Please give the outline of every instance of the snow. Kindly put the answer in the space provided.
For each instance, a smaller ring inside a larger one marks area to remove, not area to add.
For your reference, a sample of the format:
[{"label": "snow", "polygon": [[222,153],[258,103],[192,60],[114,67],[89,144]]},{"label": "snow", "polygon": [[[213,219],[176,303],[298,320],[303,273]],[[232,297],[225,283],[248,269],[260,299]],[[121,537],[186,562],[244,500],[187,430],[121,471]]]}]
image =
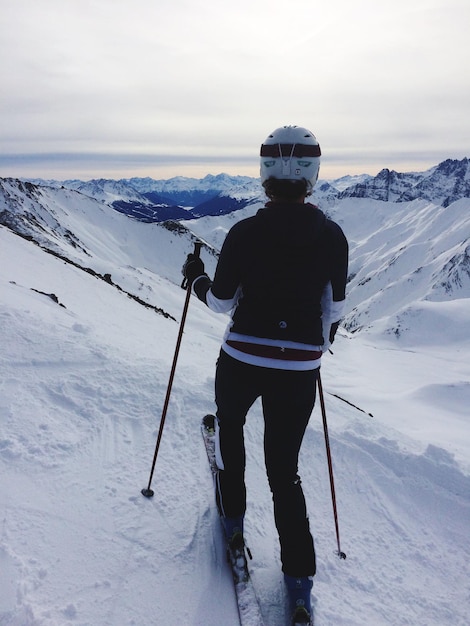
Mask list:
[{"label": "snow", "polygon": [[[213,497],[211,478],[199,429],[201,416],[213,410],[213,374],[227,316],[217,316],[191,297],[166,423],[153,480],[154,499],[146,499],[139,492],[147,483],[185,296],[179,285],[181,264],[192,247],[191,239],[154,225],[139,224],[105,207],[85,210],[70,190],[56,190],[62,200],[53,206],[58,224],[73,231],[86,253],[69,245],[68,256],[102,273],[110,272],[115,282],[172,315],[172,320],[138,304],[123,292],[0,226],[0,469],[2,476],[0,487],[0,626],[149,626],[153,624],[203,626],[239,623]],[[317,626],[392,625],[463,626],[469,623],[470,589],[470,431],[467,420],[470,401],[469,294],[458,287],[445,301],[427,299],[424,287],[422,297],[409,294],[394,307],[389,304],[374,315],[374,303],[365,304],[375,291],[351,294],[371,323],[360,332],[341,331],[322,367],[342,545],[348,559],[338,560],[320,410],[316,405],[303,445],[300,468],[316,544],[318,567],[313,593]],[[267,626],[284,626],[284,593],[271,500],[263,468],[261,407],[257,403],[250,413],[246,429],[248,505],[246,536],[253,553],[252,572]],[[352,242],[353,263],[364,251],[357,269],[372,287],[381,274],[372,268],[380,254],[385,267],[385,236],[377,233],[387,223],[376,202],[366,217],[348,216],[345,204],[336,209]],[[442,231],[447,245],[438,246],[438,220],[425,259],[438,267],[432,249],[452,256],[468,234],[468,202],[458,212],[461,236]],[[216,245],[233,217],[187,223]],[[416,224],[422,212],[440,219],[427,202],[407,207]],[[402,244],[425,253],[412,239],[412,225]],[[214,269],[214,258],[202,250],[209,273]],[[355,209],[368,201],[347,199]],[[397,282],[403,267],[390,279]],[[57,236],[57,247],[67,245]]]}]

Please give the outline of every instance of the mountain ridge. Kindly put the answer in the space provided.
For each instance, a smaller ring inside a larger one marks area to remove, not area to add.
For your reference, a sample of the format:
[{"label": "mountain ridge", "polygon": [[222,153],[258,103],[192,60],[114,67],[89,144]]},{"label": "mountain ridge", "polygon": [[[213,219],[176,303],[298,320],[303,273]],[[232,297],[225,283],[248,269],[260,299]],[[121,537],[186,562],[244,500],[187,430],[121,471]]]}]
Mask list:
[{"label": "mountain ridge", "polygon": [[406,202],[417,199],[429,200],[445,207],[463,197],[470,197],[470,162],[468,158],[460,160],[447,159],[436,166],[422,173],[400,173],[387,169],[383,169],[374,177],[360,182],[346,189],[339,194],[339,199],[348,197],[371,198],[385,201]]},{"label": "mountain ridge", "polygon": [[[364,332],[390,337],[409,336],[409,329],[419,325],[418,309],[422,310],[421,302],[434,302],[434,315],[438,318],[445,303],[470,298],[470,199],[462,198],[446,206],[424,199],[394,202],[362,197],[347,196],[328,203],[325,212],[342,226],[350,243],[350,272],[348,282],[347,310],[343,322],[344,329],[351,333]],[[198,238],[205,242],[204,252],[208,274],[213,273],[216,256],[230,227],[237,221],[254,214],[264,203],[264,199],[252,195],[238,205],[238,199],[232,197],[238,209],[231,212],[219,209],[225,195],[212,200],[211,214],[202,213],[200,218],[182,212],[185,219],[160,221],[131,218],[115,210],[114,206],[86,195],[81,191],[60,187],[42,186],[14,179],[0,179],[0,223],[45,248],[65,256],[75,263],[90,268],[100,276],[107,275],[126,292],[138,295],[139,283],[129,256],[128,266],[115,268],[115,259],[122,258],[122,250],[146,248],[140,254],[142,266],[177,284],[181,281],[180,269],[183,259]],[[435,192],[439,199],[443,197],[442,171],[435,177],[436,168],[427,173],[428,180],[436,183]],[[468,164],[462,164],[459,170],[466,175]],[[403,189],[403,180],[400,176],[397,184]],[[331,189],[322,190],[330,198]],[[455,164],[445,164],[453,171]],[[428,306],[426,315],[432,314]]]},{"label": "mountain ridge", "polygon": [[[228,214],[265,198],[259,179],[245,176],[232,176],[222,173],[217,175],[208,175],[200,179],[179,176],[160,180],[150,178],[104,179],[56,181],[36,179],[28,181],[41,186],[65,187],[76,190],[105,203],[126,214],[142,221],[157,222],[172,219],[189,219],[212,215]],[[314,190],[313,200],[323,206],[331,206],[341,199],[350,197],[375,199],[383,201],[406,202],[417,199],[429,200],[444,207],[463,197],[470,197],[470,162],[468,158],[460,160],[448,159],[423,172],[400,173],[384,168],[376,175],[345,176],[331,181],[319,180]]]}]

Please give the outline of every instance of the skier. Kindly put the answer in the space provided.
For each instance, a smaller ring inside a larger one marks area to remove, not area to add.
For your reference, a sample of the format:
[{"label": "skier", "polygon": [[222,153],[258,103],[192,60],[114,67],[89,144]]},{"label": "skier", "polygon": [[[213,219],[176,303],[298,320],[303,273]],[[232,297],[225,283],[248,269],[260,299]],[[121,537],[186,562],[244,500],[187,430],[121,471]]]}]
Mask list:
[{"label": "skier", "polygon": [[298,457],[304,434],[315,402],[316,384],[322,355],[333,342],[343,310],[348,264],[348,244],[341,228],[314,205],[305,201],[318,179],[321,152],[317,139],[308,129],[295,126],[284,126],[273,131],[261,146],[260,159],[261,181],[269,201],[253,216],[236,223],[227,234],[221,251],[213,281],[205,274],[203,260],[190,253],[182,270],[197,297],[215,312],[232,312],[231,320],[224,338],[217,364],[215,381],[217,478],[216,483],[216,499],[230,550],[235,557],[244,551],[243,525],[246,506],[245,459],[243,428],[248,411],[257,398],[261,397],[265,424],[264,451],[267,475],[273,499],[275,522],[279,537],[282,568],[288,592],[293,624],[311,624],[311,591],[316,568],[314,545],[298,470]]}]

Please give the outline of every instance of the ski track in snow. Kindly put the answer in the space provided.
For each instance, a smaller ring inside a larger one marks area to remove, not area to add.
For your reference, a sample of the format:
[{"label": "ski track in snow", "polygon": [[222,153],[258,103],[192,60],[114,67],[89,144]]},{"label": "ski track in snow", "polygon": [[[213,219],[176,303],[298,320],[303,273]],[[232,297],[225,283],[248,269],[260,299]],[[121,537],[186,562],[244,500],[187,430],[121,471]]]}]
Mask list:
[{"label": "ski track in snow", "polygon": [[[192,298],[153,484],[155,498],[147,500],[140,493],[148,477],[179,324],[138,305],[113,288],[65,264],[0,228],[0,285],[2,296],[0,307],[0,511],[0,626],[144,626],[161,625],[214,626],[238,624],[237,609],[212,493],[212,482],[199,430],[201,416],[213,410],[213,373],[226,318],[213,315]],[[317,549],[318,570],[313,591],[317,626],[394,625],[467,626],[470,602],[470,477],[464,461],[468,437],[468,366],[464,355],[440,349],[440,374],[418,345],[406,355],[385,343],[371,349],[371,338],[340,336],[323,366],[342,548],[348,554],[345,561],[338,559],[319,405],[315,407],[302,450],[300,468]],[[262,418],[259,402],[251,410],[246,428],[248,501],[247,540],[255,556],[250,566],[268,626],[285,626],[284,593],[270,498],[262,455]],[[171,303],[172,314],[179,320],[185,292],[166,281],[156,281],[152,290],[158,301]],[[448,417],[448,437],[442,445],[437,412]],[[333,396],[334,392],[367,409],[365,413]],[[63,307],[30,288],[56,294]],[[442,394],[452,399],[451,407],[439,405]]]}]

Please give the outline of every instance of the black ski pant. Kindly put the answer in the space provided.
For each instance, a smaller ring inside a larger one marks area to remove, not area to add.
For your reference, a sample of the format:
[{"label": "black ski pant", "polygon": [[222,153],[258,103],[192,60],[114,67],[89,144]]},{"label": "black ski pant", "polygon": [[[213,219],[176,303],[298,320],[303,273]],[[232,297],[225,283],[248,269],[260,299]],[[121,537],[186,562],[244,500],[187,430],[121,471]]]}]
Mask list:
[{"label": "black ski pant", "polygon": [[304,496],[298,471],[298,457],[303,437],[314,405],[318,370],[300,371],[280,370],[249,365],[234,359],[221,350],[216,370],[215,391],[217,409],[218,431],[219,470],[217,480],[216,498],[221,515],[232,518],[244,515],[246,507],[245,466],[245,453],[243,429],[248,411],[257,398],[261,397],[265,424],[264,435],[264,452],[267,475],[273,498],[275,523],[279,536],[283,572],[294,577],[315,575],[315,553],[313,539],[310,532]]}]

